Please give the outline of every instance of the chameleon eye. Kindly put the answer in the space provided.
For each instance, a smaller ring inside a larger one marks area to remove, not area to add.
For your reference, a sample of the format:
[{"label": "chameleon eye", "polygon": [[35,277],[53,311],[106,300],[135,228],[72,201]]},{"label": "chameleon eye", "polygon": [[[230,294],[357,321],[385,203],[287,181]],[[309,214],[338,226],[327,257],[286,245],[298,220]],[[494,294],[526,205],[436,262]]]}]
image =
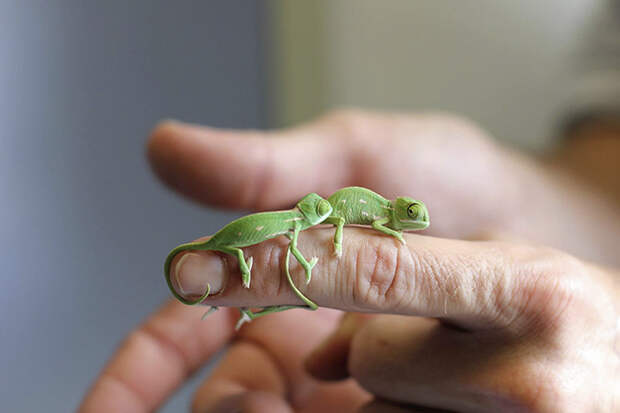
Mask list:
[{"label": "chameleon eye", "polygon": [[328,201],[324,200],[320,200],[318,204],[317,205],[316,211],[318,215],[322,217],[329,214],[331,211],[331,206]]},{"label": "chameleon eye", "polygon": [[420,212],[420,206],[417,204],[413,203],[408,206],[407,212],[408,216],[412,219],[417,219]]}]

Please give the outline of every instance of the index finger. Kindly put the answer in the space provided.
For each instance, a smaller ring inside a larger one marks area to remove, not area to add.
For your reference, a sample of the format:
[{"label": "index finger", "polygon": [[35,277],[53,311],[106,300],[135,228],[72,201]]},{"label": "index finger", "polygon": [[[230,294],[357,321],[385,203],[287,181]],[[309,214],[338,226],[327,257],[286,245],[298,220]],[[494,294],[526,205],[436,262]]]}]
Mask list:
[{"label": "index finger", "polygon": [[129,335],[101,373],[84,399],[78,411],[82,413],[111,412],[149,412],[161,405],[172,391],[185,381],[188,376],[207,361],[212,355],[233,337],[236,314],[230,310],[219,311],[206,321],[200,321],[204,308],[189,307],[176,302],[170,302],[150,318],[139,328]]},{"label": "index finger", "polygon": [[[541,316],[540,311],[559,308],[575,286],[571,279],[558,279],[565,274],[554,265],[559,264],[564,267],[577,260],[549,249],[498,242],[478,242],[444,239],[404,233],[408,245],[402,245],[394,238],[363,228],[347,227],[345,231],[342,258],[333,257],[332,239],[335,233],[329,228],[312,228],[301,233],[298,248],[305,257],[319,257],[318,263],[313,269],[311,282],[305,286],[302,267],[291,258],[291,273],[297,286],[309,298],[319,305],[347,311],[390,313],[438,318],[467,329],[482,329],[522,325],[516,322]],[[288,241],[281,237],[244,249],[245,258],[253,257],[252,282],[249,289],[242,286],[236,259],[227,255],[222,256],[207,252],[191,251],[178,260],[173,275],[174,285],[181,284],[186,294],[200,296],[207,285],[225,286],[207,299],[204,304],[231,306],[261,307],[271,305],[303,304],[294,294],[282,270]],[[214,260],[225,260],[219,272],[204,271]],[[225,278],[226,282],[216,281],[217,276]]]},{"label": "index finger", "polygon": [[[188,197],[207,204],[232,208],[258,210],[283,208],[295,202],[305,194],[315,191],[330,193],[350,182],[351,174],[350,149],[345,146],[345,141],[338,138],[341,133],[337,124],[319,121],[314,124],[278,132],[244,131],[222,130],[172,121],[166,121],[158,125],[152,133],[148,143],[147,154],[155,173],[172,188]],[[330,173],[316,173],[327,169]]]}]

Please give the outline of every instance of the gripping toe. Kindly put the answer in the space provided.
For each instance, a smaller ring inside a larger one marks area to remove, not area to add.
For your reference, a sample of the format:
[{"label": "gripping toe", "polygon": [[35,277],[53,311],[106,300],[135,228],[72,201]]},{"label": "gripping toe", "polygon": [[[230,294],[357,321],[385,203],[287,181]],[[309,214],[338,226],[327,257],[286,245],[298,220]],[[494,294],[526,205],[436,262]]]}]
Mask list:
[{"label": "gripping toe", "polygon": [[312,258],[309,263],[311,269],[316,265],[318,261],[318,257],[312,257]]}]

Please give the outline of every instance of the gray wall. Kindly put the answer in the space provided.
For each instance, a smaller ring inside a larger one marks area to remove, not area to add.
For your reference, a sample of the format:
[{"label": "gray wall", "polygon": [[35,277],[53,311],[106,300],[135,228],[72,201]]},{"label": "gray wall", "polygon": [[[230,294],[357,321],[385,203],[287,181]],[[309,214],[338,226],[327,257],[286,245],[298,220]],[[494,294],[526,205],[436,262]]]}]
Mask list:
[{"label": "gray wall", "polygon": [[282,49],[278,67],[285,75],[279,77],[279,123],[288,124],[330,107],[357,106],[392,111],[415,112],[433,110],[458,113],[473,120],[495,137],[507,143],[530,150],[544,151],[553,143],[559,124],[576,103],[575,86],[583,80],[584,49],[589,47],[591,31],[600,25],[599,15],[609,14],[605,0],[438,1],[434,0],[317,0],[310,2],[295,2],[280,0],[285,10],[274,10],[280,18],[280,31],[276,39]]},{"label": "gray wall", "polygon": [[[159,118],[170,117],[217,126],[262,127],[258,22],[258,3],[238,0],[204,1],[13,1],[1,0],[0,5],[0,242],[3,263],[0,293],[0,398],[3,410],[60,412],[74,409],[89,384],[124,335],[168,296],[160,267],[167,252],[176,243],[212,231],[231,218],[230,214],[202,209],[175,196],[155,181],[144,158],[144,141],[149,130]],[[171,401],[165,411],[186,411],[188,390]]]}]

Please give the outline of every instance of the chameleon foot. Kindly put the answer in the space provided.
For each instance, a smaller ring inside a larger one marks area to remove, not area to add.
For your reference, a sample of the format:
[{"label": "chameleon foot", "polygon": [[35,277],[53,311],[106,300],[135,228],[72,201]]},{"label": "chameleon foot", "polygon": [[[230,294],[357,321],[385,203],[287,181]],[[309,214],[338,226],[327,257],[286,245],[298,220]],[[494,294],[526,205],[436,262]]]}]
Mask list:
[{"label": "chameleon foot", "polygon": [[251,270],[253,265],[253,257],[249,257],[247,260],[247,272],[242,270],[242,274],[243,285],[246,289],[250,287],[251,274]]},{"label": "chameleon foot", "polygon": [[282,305],[280,306],[271,306],[262,308],[260,311],[256,312],[251,311],[247,308],[240,308],[241,315],[235,327],[237,331],[243,324],[244,324],[262,316],[292,309],[300,309],[298,308],[314,311],[317,307],[313,307],[305,305]]},{"label": "chameleon foot", "polygon": [[201,318],[201,320],[204,320],[210,315],[218,310],[218,307],[216,306],[211,306],[208,311],[205,312]]},{"label": "chameleon foot", "polygon": [[309,266],[311,270],[314,266],[315,266],[318,261],[318,257],[315,256],[314,258],[313,256],[309,263]]},{"label": "chameleon foot", "polygon": [[240,308],[241,315],[235,326],[235,330],[238,331],[241,327],[241,326],[247,322],[250,322],[253,318],[253,313],[249,310],[246,308]]},{"label": "chameleon foot", "polygon": [[337,258],[341,258],[342,256],[342,245],[340,244],[334,244],[334,250],[333,255],[337,257]]},{"label": "chameleon foot", "polygon": [[305,283],[307,285],[310,283],[311,279],[311,271],[318,261],[318,257],[311,257],[313,258],[309,261],[307,266],[304,266],[306,278]]}]

